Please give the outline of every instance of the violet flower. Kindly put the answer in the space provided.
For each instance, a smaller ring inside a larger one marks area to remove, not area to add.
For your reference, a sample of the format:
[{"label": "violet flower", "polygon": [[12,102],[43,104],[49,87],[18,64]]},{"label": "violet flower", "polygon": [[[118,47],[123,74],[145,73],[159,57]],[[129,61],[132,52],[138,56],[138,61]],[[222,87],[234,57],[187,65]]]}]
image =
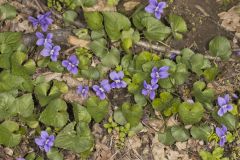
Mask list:
[{"label": "violet flower", "polygon": [[63,60],[62,63],[62,67],[63,65],[66,69],[67,67],[67,70],[73,74],[77,74],[78,72],[78,67],[79,61],[76,55],[72,55],[67,59],[69,60]]},{"label": "violet flower", "polygon": [[114,72],[111,72],[109,76],[110,76],[110,77],[114,82],[111,83],[111,88],[124,88],[128,85],[127,84],[126,82],[122,80],[124,76],[124,75],[123,71],[118,72],[118,74],[116,71],[112,71]]},{"label": "violet flower", "polygon": [[55,138],[54,135],[50,135],[49,137],[49,134],[45,131],[41,131],[41,136],[37,138],[35,138],[35,142],[39,147],[41,150],[45,150],[45,152],[49,152],[54,143]]},{"label": "violet flower", "polygon": [[151,84],[147,84],[147,83],[145,80],[144,82],[143,86],[144,84],[144,89],[142,89],[142,94],[146,96],[149,96],[152,101],[154,99],[156,94],[155,91],[158,87],[158,84],[154,83],[151,82]]},{"label": "violet flower", "polygon": [[151,78],[152,78],[151,82],[152,84],[157,83],[158,83],[159,78],[160,79],[164,79],[169,77],[169,73],[168,72],[169,68],[168,66],[164,66],[158,69],[157,67],[155,67],[152,69]]},{"label": "violet flower", "polygon": [[238,99],[240,97],[238,95],[234,93],[233,95],[232,93],[232,97],[235,99]]},{"label": "violet flower", "polygon": [[222,128],[217,127],[216,129],[216,133],[220,139],[219,145],[222,147],[222,145],[223,147],[226,142],[227,141],[226,138],[227,127],[224,125],[222,125]]},{"label": "violet flower", "polygon": [[161,14],[165,11],[163,11],[165,7],[166,9],[167,3],[165,2],[159,2],[156,0],[149,0],[149,5],[145,7],[145,11],[152,14],[153,13],[154,13],[156,18],[159,19],[161,18]]},{"label": "violet flower", "polygon": [[55,62],[55,60],[56,62],[59,54],[60,49],[61,51],[61,47],[57,45],[56,46],[46,47],[40,52],[41,55],[45,57],[46,57],[50,56],[51,60]]},{"label": "violet flower", "polygon": [[53,44],[52,41],[53,34],[52,33],[48,33],[45,39],[44,33],[43,35],[41,32],[36,32],[36,35],[38,39],[36,43],[38,46],[43,46],[49,48],[51,48]]},{"label": "violet flower", "polygon": [[218,111],[218,115],[221,116],[222,116],[227,112],[232,110],[233,108],[233,106],[229,103],[230,99],[229,95],[227,93],[224,97],[220,97],[219,95],[218,100],[218,104],[220,108]]},{"label": "violet flower", "polygon": [[25,158],[18,158],[15,160],[25,160]]},{"label": "violet flower", "polygon": [[79,85],[77,88],[77,92],[76,90],[77,94],[78,94],[82,96],[83,98],[87,98],[88,94],[89,88],[90,87],[86,86]]},{"label": "violet flower", "polygon": [[111,89],[111,87],[108,80],[106,79],[105,79],[101,81],[100,86],[96,85],[95,85],[92,87],[98,97],[102,100],[106,98],[106,92],[109,93]]},{"label": "violet flower", "polygon": [[37,28],[38,25],[40,25],[42,29],[43,32],[46,32],[48,30],[48,26],[52,24],[53,22],[54,21],[50,18],[51,12],[47,12],[44,14],[40,14],[36,17],[38,18],[35,18],[31,16],[28,17],[28,19],[32,24],[34,28]]}]

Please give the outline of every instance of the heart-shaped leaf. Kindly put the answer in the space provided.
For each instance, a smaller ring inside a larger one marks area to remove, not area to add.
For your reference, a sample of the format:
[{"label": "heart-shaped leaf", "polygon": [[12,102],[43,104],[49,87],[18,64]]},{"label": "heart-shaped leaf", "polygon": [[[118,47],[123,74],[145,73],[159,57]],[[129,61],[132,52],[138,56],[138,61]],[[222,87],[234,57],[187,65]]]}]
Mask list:
[{"label": "heart-shaped leaf", "polygon": [[198,102],[194,103],[183,102],[179,107],[179,115],[181,120],[186,124],[193,124],[198,122],[201,121],[202,117],[203,117],[204,109],[201,103]]},{"label": "heart-shaped leaf", "polygon": [[94,121],[98,123],[102,121],[106,116],[108,112],[109,102],[106,100],[101,100],[97,97],[95,96],[93,96],[89,98],[86,103],[87,110],[90,114],[94,120]]},{"label": "heart-shaped leaf", "polygon": [[176,141],[180,141],[180,142],[188,140],[189,136],[190,138],[188,131],[184,128],[179,126],[175,126],[171,128],[171,131],[172,135]]},{"label": "heart-shaped leaf", "polygon": [[211,132],[211,128],[210,127],[205,125],[206,126],[198,126],[200,127],[193,126],[191,129],[191,133],[192,137],[196,139],[203,140],[206,142],[208,142],[208,138]]},{"label": "heart-shaped leaf", "polygon": [[74,117],[76,122],[81,122],[90,123],[91,119],[91,116],[88,112],[86,108],[76,103],[71,104],[73,105],[73,109]]},{"label": "heart-shaped leaf", "polygon": [[41,114],[39,120],[46,125],[52,126],[57,128],[61,128],[62,127],[67,123],[68,119],[67,106],[66,102],[60,99],[55,99],[50,102],[45,109]]},{"label": "heart-shaped leaf", "polygon": [[171,130],[172,129],[169,128],[165,129],[164,133],[159,133],[158,136],[159,141],[165,145],[171,145],[175,143],[176,142],[173,136],[172,135]]},{"label": "heart-shaped leaf", "polygon": [[229,59],[230,55],[232,54],[231,50],[231,46],[229,40],[227,38],[220,36],[215,37],[213,40],[210,41],[209,45],[209,49],[210,53],[214,56],[220,57],[221,59],[225,60]]}]

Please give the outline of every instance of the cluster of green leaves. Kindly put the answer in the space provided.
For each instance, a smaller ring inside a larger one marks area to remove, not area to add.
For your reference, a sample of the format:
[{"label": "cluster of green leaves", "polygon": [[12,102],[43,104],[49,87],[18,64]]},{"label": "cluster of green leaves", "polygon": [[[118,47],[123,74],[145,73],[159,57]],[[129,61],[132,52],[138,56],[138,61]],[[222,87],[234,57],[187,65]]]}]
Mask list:
[{"label": "cluster of green leaves", "polygon": [[205,151],[203,151],[203,150],[199,152],[200,157],[201,155],[202,160],[211,160],[209,159],[216,160],[229,160],[229,158],[223,158],[224,150],[223,148],[217,147],[217,149],[216,147],[212,153]]}]

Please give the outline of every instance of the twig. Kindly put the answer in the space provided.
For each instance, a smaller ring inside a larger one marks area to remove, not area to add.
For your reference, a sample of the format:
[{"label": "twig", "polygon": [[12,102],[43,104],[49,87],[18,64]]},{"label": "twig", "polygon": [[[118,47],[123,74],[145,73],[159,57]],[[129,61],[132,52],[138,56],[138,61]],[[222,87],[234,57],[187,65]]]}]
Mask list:
[{"label": "twig", "polygon": [[39,3],[38,0],[34,0],[34,1],[41,11],[41,12],[45,12],[44,11],[42,7]]},{"label": "twig", "polygon": [[[164,53],[169,53],[167,54],[174,53],[178,55],[181,53],[179,50],[170,49],[164,46],[155,45],[145,41],[140,41],[135,44],[137,45],[143,47],[147,49],[151,49]],[[204,57],[211,60],[222,61],[224,61],[219,58],[220,57],[213,57],[208,55],[204,55]],[[232,58],[231,58],[227,61],[233,62],[237,62],[238,61]],[[206,52],[204,52],[208,54],[210,53]]]}]

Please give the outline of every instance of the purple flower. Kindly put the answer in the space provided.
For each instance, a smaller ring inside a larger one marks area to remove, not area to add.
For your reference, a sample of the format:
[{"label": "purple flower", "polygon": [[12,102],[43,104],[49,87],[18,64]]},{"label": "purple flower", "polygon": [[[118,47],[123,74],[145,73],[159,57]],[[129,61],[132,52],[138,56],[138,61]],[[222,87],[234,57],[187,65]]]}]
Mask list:
[{"label": "purple flower", "polygon": [[25,160],[25,158],[18,158],[15,160]]},{"label": "purple flower", "polygon": [[96,85],[95,85],[92,87],[98,97],[102,100],[106,98],[106,94],[105,94],[106,92],[109,93],[111,89],[111,87],[108,80],[106,79],[105,79],[101,81],[100,86]]},{"label": "purple flower", "polygon": [[90,87],[86,86],[79,85],[77,88],[77,92],[76,90],[77,94],[78,94],[82,96],[83,98],[87,98],[88,94],[89,88]]},{"label": "purple flower", "polygon": [[149,96],[152,101],[155,97],[155,93],[156,95],[155,91],[158,87],[158,84],[154,83],[151,82],[151,84],[147,84],[146,80],[145,82],[144,80],[144,89],[142,89],[142,94],[146,96]]},{"label": "purple flower", "polygon": [[45,150],[45,152],[49,152],[54,143],[55,138],[54,135],[50,135],[50,137],[46,131],[41,131],[41,136],[37,138],[35,138],[35,142],[39,147],[41,150]]},{"label": "purple flower", "polygon": [[46,57],[50,56],[51,60],[53,61],[57,61],[57,60],[59,53],[60,49],[61,51],[61,47],[57,45],[58,46],[54,46],[46,47],[39,53],[43,56]]},{"label": "purple flower", "polygon": [[151,77],[152,78],[151,82],[152,84],[157,83],[159,79],[163,79],[168,78],[169,74],[168,72],[169,68],[168,66],[164,66],[159,69],[156,67],[155,66],[152,70]]},{"label": "purple flower", "polygon": [[216,133],[220,139],[219,145],[222,147],[222,145],[223,147],[226,141],[226,135],[227,129],[225,125],[222,125],[222,128],[217,127],[216,129]]},{"label": "purple flower", "polygon": [[39,24],[41,27],[43,32],[46,32],[48,30],[48,26],[52,24],[53,22],[54,21],[50,18],[51,12],[48,12],[44,14],[40,14],[36,17],[38,18],[35,18],[31,16],[28,17],[28,19],[32,24],[35,29]]},{"label": "purple flower", "polygon": [[52,45],[52,40],[53,34],[52,33],[48,33],[45,39],[44,33],[43,35],[41,32],[36,32],[36,35],[38,39],[36,43],[38,46],[45,46],[43,47],[51,48],[53,44]]},{"label": "purple flower", "polygon": [[234,52],[236,56],[240,56],[240,50],[238,50],[234,51]]},{"label": "purple flower", "polygon": [[149,0],[149,5],[145,7],[145,11],[149,13],[154,13],[156,18],[159,19],[161,18],[161,14],[163,13],[163,10],[166,6],[167,5],[166,2],[159,2],[156,0]]},{"label": "purple flower", "polygon": [[218,100],[218,104],[220,108],[218,111],[218,115],[221,116],[223,116],[227,111],[231,111],[233,108],[234,107],[230,104],[229,103],[230,99],[228,94],[227,93],[224,97],[220,97],[219,95]]},{"label": "purple flower", "polygon": [[73,74],[77,74],[78,72],[78,67],[79,61],[76,55],[72,55],[67,59],[69,60],[64,60],[63,59],[62,64],[66,69],[67,67],[67,70]]},{"label": "purple flower", "polygon": [[124,88],[128,85],[127,84],[126,82],[122,80],[124,76],[124,75],[123,71],[118,72],[118,73],[114,71],[110,73],[110,77],[114,82],[111,83],[111,88]]},{"label": "purple flower", "polygon": [[175,60],[177,56],[177,54],[175,53],[171,53],[169,58],[172,60]]}]

